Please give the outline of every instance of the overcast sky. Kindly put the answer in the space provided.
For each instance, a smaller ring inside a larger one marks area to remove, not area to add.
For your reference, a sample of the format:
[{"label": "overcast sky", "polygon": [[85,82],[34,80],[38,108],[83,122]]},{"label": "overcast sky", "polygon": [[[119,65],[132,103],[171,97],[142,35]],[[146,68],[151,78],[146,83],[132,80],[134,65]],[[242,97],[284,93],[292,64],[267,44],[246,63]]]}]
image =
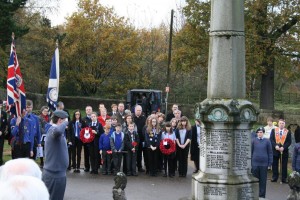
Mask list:
[{"label": "overcast sky", "polygon": [[[123,16],[129,18],[132,23],[137,27],[142,28],[156,27],[162,22],[169,23],[171,14],[171,9],[175,9],[175,15],[178,8],[185,6],[185,0],[100,0],[101,4],[110,7],[114,7],[115,11],[119,16]],[[53,26],[64,23],[65,21],[65,17],[70,16],[73,12],[77,10],[77,0],[60,0],[58,11],[48,15],[51,21]]]}]

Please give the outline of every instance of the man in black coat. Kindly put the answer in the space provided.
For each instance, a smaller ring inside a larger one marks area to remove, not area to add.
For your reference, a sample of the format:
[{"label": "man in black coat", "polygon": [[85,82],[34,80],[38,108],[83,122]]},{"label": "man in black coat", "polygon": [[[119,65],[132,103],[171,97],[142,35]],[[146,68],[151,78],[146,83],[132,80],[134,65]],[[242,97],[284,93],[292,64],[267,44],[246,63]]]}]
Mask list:
[{"label": "man in black coat", "polygon": [[[85,144],[83,145],[84,149],[84,164],[85,168],[84,170],[85,172],[89,172],[90,170],[90,159],[89,148],[87,144]],[[86,113],[86,117],[83,120],[87,126],[89,124],[92,122],[91,115],[93,111],[92,107],[88,105],[88,107],[87,105],[85,109]]]},{"label": "man in black coat", "polygon": [[281,164],[281,170],[282,174],[281,175],[281,179],[282,183],[287,183],[287,167],[289,154],[289,150],[288,149],[291,144],[291,133],[288,129],[284,128],[285,126],[285,122],[283,119],[279,119],[278,126],[279,127],[275,128],[271,131],[270,140],[272,145],[273,153],[273,159],[272,172],[273,170],[272,182],[276,182],[279,177],[278,163],[280,160]]},{"label": "man in black coat", "polygon": [[139,145],[137,152],[137,164],[138,170],[139,172],[143,172],[145,171],[142,167],[142,153],[144,156],[144,162],[146,158],[147,159],[146,153],[147,155],[146,149],[143,145],[145,141],[145,138],[143,132],[143,128],[145,125],[146,121],[146,117],[143,115],[142,114],[142,107],[139,105],[138,104],[135,108],[135,114],[133,118],[134,123],[135,123],[137,128],[137,132],[139,136],[139,140],[140,142],[138,143]]},{"label": "man in black coat", "polygon": [[1,99],[0,101],[0,112],[1,110],[0,117],[0,167],[3,163],[3,153],[4,145],[5,135],[7,131],[7,116],[5,112],[3,111],[2,110],[3,101]]}]

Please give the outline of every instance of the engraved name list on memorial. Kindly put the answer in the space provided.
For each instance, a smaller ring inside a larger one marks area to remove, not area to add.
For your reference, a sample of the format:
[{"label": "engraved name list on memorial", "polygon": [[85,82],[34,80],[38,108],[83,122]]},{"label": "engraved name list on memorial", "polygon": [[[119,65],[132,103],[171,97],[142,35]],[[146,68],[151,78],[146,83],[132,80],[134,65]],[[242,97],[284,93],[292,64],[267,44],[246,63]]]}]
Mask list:
[{"label": "engraved name list on memorial", "polygon": [[[228,169],[230,168],[229,157],[229,147],[230,147],[229,143],[231,139],[230,131],[226,130],[209,130],[205,135],[206,138],[202,138],[201,142],[205,142],[206,140],[206,164],[207,168],[218,169]],[[200,150],[202,156],[204,156],[205,151],[204,153]]]},{"label": "engraved name list on memorial", "polygon": [[201,134],[200,156],[204,158],[206,153],[206,167],[213,169],[230,169],[232,165],[233,172],[238,174],[242,174],[246,172],[249,168],[250,157],[248,156],[248,152],[250,153],[251,148],[249,140],[250,134],[250,130],[235,130],[233,135],[231,130],[210,130],[205,134]]}]

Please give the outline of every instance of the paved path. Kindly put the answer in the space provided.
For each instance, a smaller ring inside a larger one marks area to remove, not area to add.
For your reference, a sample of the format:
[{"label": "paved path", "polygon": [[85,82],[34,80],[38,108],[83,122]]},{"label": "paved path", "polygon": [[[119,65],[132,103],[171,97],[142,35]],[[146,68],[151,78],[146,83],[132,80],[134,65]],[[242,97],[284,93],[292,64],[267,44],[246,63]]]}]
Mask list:
[{"label": "paved path", "polygon": [[[171,178],[166,178],[161,176],[155,177],[151,177],[147,176],[143,173],[136,177],[128,177],[127,189],[125,189],[126,195],[128,200],[154,200],[159,199],[168,200],[187,199],[191,198],[191,185],[193,166],[190,161],[189,166],[188,174],[186,178],[181,178],[177,177]],[[76,174],[72,172],[68,172],[67,179],[67,187],[65,195],[65,200],[97,200],[101,199],[105,200],[112,199],[112,188],[114,185],[113,176],[92,175],[81,170],[81,174]],[[272,200],[285,200],[289,192],[289,188],[287,184],[274,183],[268,182],[267,185],[267,199]]]}]

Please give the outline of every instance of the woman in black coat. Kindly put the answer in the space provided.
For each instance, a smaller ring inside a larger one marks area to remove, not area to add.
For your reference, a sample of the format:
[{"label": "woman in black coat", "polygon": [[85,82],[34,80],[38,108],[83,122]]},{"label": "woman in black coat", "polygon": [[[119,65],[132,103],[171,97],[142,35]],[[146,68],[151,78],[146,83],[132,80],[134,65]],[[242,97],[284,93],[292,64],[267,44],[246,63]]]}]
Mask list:
[{"label": "woman in black coat", "polygon": [[199,170],[199,165],[200,147],[200,141],[201,127],[201,123],[200,119],[195,119],[195,124],[196,125],[192,126],[192,134],[191,145],[190,152],[191,156],[191,160],[194,161],[195,169],[196,170],[192,173],[197,173]]}]

